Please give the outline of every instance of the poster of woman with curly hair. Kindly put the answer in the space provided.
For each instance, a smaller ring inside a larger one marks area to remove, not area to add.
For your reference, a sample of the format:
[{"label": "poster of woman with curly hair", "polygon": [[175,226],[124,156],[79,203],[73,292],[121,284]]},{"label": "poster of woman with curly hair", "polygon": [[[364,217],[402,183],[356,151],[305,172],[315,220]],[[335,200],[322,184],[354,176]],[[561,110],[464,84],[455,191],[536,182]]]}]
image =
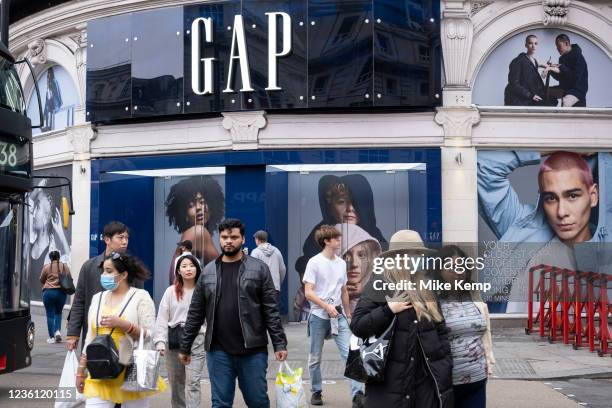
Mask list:
[{"label": "poster of woman with curly hair", "polygon": [[[224,191],[219,181],[216,177],[208,175],[201,176],[193,176],[182,179],[171,187],[165,201],[165,212],[169,225],[179,234],[176,238],[176,242],[190,241],[192,245],[192,252],[200,261],[203,265],[214,259],[220,254],[216,244],[219,241],[212,238],[216,233],[217,226],[224,216],[225,204]],[[174,278],[174,260],[178,254],[174,253],[168,277],[171,284]]]}]

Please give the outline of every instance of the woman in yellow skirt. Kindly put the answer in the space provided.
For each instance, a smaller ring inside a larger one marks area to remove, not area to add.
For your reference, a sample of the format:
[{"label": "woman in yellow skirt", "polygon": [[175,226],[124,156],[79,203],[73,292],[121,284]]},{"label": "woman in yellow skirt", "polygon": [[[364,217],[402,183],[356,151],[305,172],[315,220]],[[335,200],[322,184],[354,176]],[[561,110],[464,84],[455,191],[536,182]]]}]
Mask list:
[{"label": "woman in yellow skirt", "polygon": [[122,408],[149,408],[149,396],[165,391],[166,385],[160,376],[158,380],[158,387],[157,391],[137,392],[124,391],[121,388],[125,378],[125,367],[116,378],[106,379],[94,379],[89,375],[84,375],[87,364],[87,347],[97,335],[110,334],[119,354],[119,362],[126,367],[130,362],[135,343],[139,339],[141,330],[146,343],[152,337],[156,315],[154,303],[147,291],[132,286],[136,280],[145,281],[149,276],[149,272],[141,261],[131,256],[114,252],[103,262],[103,272],[100,277],[100,282],[105,291],[98,293],[93,297],[88,314],[88,332],[76,377],[76,387],[86,398],[86,407],[112,408],[117,404],[122,404]]}]

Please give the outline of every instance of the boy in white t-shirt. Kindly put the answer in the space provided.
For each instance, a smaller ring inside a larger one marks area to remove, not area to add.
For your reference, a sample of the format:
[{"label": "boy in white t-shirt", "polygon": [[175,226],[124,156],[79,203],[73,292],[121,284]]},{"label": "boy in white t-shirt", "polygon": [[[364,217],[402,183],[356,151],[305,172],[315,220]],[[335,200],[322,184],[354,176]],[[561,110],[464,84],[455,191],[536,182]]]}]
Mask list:
[{"label": "boy in white t-shirt", "polygon": [[[311,405],[322,405],[322,382],[320,366],[324,340],[332,333],[344,364],[348,356],[350,338],[351,334],[348,321],[351,317],[348,292],[346,287],[347,281],[346,261],[336,255],[340,251],[341,241],[341,233],[332,226],[324,225],[315,233],[315,239],[323,251],[308,260],[303,279],[305,286],[305,296],[311,304],[311,313],[308,320],[308,329],[310,337],[310,350],[308,363],[311,381]],[[363,384],[351,380],[351,392],[354,408],[363,407]]]}]

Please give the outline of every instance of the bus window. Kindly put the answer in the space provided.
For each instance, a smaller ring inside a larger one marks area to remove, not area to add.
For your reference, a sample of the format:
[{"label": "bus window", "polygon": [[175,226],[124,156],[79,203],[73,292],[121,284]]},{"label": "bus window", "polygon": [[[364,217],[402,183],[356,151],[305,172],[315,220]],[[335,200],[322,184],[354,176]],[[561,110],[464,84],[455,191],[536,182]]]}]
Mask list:
[{"label": "bus window", "polygon": [[0,107],[2,108],[9,109],[15,112],[25,114],[25,102],[18,76],[13,64],[4,58],[0,57]]},{"label": "bus window", "polygon": [[17,254],[19,238],[18,233],[19,216],[18,207],[5,198],[0,198],[0,313],[14,312],[20,309],[20,292],[21,276],[20,265],[16,265],[16,260],[20,259]]}]

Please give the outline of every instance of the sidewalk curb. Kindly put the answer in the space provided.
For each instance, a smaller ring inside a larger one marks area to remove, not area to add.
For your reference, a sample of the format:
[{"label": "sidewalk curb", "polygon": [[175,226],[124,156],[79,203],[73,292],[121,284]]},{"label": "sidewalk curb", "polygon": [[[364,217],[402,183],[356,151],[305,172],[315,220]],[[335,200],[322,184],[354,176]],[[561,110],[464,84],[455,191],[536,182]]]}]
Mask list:
[{"label": "sidewalk curb", "polygon": [[612,372],[603,372],[599,373],[579,374],[574,374],[562,376],[542,377],[489,377],[489,379],[494,380],[513,380],[536,381],[561,381],[575,379],[612,379]]}]

